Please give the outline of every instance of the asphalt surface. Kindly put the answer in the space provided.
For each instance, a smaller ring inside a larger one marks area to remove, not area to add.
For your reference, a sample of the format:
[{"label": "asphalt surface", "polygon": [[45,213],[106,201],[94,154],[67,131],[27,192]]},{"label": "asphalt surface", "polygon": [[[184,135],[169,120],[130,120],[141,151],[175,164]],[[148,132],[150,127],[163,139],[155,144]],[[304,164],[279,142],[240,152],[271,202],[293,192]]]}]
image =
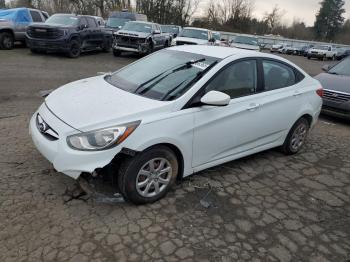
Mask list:
[{"label": "asphalt surface", "polygon": [[[350,256],[350,123],[336,119],[322,117],[310,134],[306,145],[302,152],[294,156],[285,156],[277,150],[271,150],[201,172],[185,180],[171,191],[166,198],[155,204],[138,207],[119,202],[117,198],[94,198],[80,195],[75,181],[54,171],[49,162],[42,157],[34,147],[28,134],[28,120],[43,101],[39,94],[40,91],[53,89],[72,81],[95,75],[99,72],[113,71],[133,61],[138,57],[127,57],[115,58],[112,54],[98,53],[84,54],[80,59],[69,59],[60,55],[33,55],[25,48],[9,51],[0,50],[0,261],[193,261],[324,261],[349,262]],[[324,62],[308,60],[302,57],[286,56],[313,75],[319,73]]]}]

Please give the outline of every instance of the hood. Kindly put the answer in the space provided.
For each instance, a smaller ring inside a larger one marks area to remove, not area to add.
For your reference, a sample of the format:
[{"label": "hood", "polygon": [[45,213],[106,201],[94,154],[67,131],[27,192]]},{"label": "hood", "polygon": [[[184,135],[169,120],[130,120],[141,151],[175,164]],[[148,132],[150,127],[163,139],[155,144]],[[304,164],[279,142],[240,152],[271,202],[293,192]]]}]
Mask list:
[{"label": "hood", "polygon": [[144,38],[148,37],[151,33],[143,32],[130,31],[124,30],[119,30],[117,33],[117,35],[126,36],[136,37],[140,38]]},{"label": "hood", "polygon": [[176,39],[176,41],[180,41],[192,43],[200,45],[203,45],[208,44],[208,40],[202,39],[193,38],[185,37],[178,36]]},{"label": "hood", "polygon": [[52,24],[42,23],[34,23],[30,25],[31,28],[35,28],[50,29],[58,29],[56,28],[63,29],[69,29],[74,28],[74,26],[70,26],[58,24],[50,23]]},{"label": "hood", "polygon": [[326,73],[321,73],[315,77],[322,85],[324,89],[332,90],[341,92],[350,93],[350,76],[335,75]]},{"label": "hood", "polygon": [[141,114],[144,116],[146,112],[164,106],[166,102],[157,101],[139,96],[120,89],[110,84],[104,80],[104,76],[98,76],[70,83],[57,89],[48,96],[45,101],[47,106],[56,116],[69,125],[81,131],[88,131],[92,129],[101,128],[118,124],[140,120]]},{"label": "hood", "polygon": [[249,45],[248,44],[236,43],[232,42],[234,43],[231,43],[231,47],[233,47],[241,49],[251,50],[258,51],[260,50],[259,46]]}]

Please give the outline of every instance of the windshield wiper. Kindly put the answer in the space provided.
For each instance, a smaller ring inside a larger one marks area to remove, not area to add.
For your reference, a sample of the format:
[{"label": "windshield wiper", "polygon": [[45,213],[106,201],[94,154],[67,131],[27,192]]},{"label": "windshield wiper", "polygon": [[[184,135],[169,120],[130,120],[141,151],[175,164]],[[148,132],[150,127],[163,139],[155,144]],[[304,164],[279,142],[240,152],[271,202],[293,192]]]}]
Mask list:
[{"label": "windshield wiper", "polygon": [[[205,61],[206,59],[204,58],[203,58],[196,60],[192,60],[168,70],[165,71],[159,74],[147,81],[141,84],[134,92],[135,93],[139,93],[141,94],[146,92],[161,81],[170,75],[176,72],[186,69],[191,68],[193,64],[194,64]],[[148,87],[142,90],[140,90],[148,84],[156,80],[157,78],[161,78]]]},{"label": "windshield wiper", "polygon": [[[209,71],[218,63],[218,60],[217,60],[212,63],[205,69],[202,71],[198,72],[194,79],[192,80],[181,89],[178,93],[184,92],[183,91],[187,88],[192,85],[196,82],[198,81]],[[161,101],[165,101],[170,97],[171,97],[170,95],[178,89],[181,85],[187,81],[187,79],[166,93],[161,99]]]}]

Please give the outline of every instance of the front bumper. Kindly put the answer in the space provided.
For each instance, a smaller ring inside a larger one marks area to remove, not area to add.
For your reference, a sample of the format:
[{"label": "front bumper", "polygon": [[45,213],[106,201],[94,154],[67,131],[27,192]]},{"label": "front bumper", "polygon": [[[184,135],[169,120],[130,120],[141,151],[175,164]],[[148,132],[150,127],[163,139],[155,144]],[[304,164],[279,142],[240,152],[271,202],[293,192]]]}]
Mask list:
[{"label": "front bumper", "polygon": [[[68,136],[79,132],[63,122],[50,111],[44,103],[33,116],[30,121],[29,131],[35,146],[38,150],[48,161],[52,163],[55,169],[74,179],[78,179],[81,173],[93,173],[98,168],[102,168],[110,163],[116,154],[120,152],[122,148],[116,147],[110,150],[90,152],[73,150],[67,145],[66,138]],[[53,141],[46,138],[39,130],[36,124],[36,117],[38,113],[48,125],[58,133],[59,138]]]},{"label": "front bumper", "polygon": [[350,101],[342,103],[340,103],[324,98],[323,101],[322,113],[328,115],[337,117],[345,119],[350,119]]},{"label": "front bumper", "polygon": [[26,42],[28,47],[32,49],[42,50],[45,51],[60,52],[64,52],[69,50],[69,47],[66,41],[62,39],[60,40],[56,40],[36,39],[27,37]]},{"label": "front bumper", "polygon": [[326,55],[325,54],[321,53],[308,53],[308,55],[307,56],[311,58],[322,58]]},{"label": "front bumper", "polygon": [[148,51],[148,46],[146,43],[142,43],[135,45],[119,44],[115,41],[113,45],[113,49],[115,50],[127,52],[132,52],[142,54],[146,54],[149,50]]}]

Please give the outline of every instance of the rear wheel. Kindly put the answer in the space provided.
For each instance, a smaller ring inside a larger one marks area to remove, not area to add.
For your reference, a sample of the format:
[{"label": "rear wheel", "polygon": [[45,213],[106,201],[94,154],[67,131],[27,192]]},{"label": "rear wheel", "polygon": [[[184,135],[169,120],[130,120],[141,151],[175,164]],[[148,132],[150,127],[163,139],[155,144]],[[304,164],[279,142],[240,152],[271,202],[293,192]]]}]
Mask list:
[{"label": "rear wheel", "polygon": [[310,60],[312,58],[309,56],[307,56],[307,59]]},{"label": "rear wheel", "polygon": [[76,58],[80,56],[81,50],[81,46],[79,41],[74,39],[70,41],[69,46],[69,50],[67,54],[70,58]]},{"label": "rear wheel", "polygon": [[121,51],[119,50],[117,50],[113,49],[113,55],[117,57],[121,55]]},{"label": "rear wheel", "polygon": [[293,126],[288,134],[288,135],[282,147],[282,150],[285,154],[290,155],[298,153],[304,145],[309,131],[310,126],[309,123],[306,118],[300,118]]},{"label": "rear wheel", "polygon": [[133,158],[124,161],[119,169],[118,180],[118,186],[120,192],[126,200],[136,204],[143,204],[152,203],[164,197],[175,183],[178,172],[179,164],[176,156],[172,150],[165,146],[158,146],[143,152]]},{"label": "rear wheel", "polygon": [[0,48],[7,50],[13,49],[14,45],[14,38],[12,34],[7,32],[4,32],[0,34]]}]

